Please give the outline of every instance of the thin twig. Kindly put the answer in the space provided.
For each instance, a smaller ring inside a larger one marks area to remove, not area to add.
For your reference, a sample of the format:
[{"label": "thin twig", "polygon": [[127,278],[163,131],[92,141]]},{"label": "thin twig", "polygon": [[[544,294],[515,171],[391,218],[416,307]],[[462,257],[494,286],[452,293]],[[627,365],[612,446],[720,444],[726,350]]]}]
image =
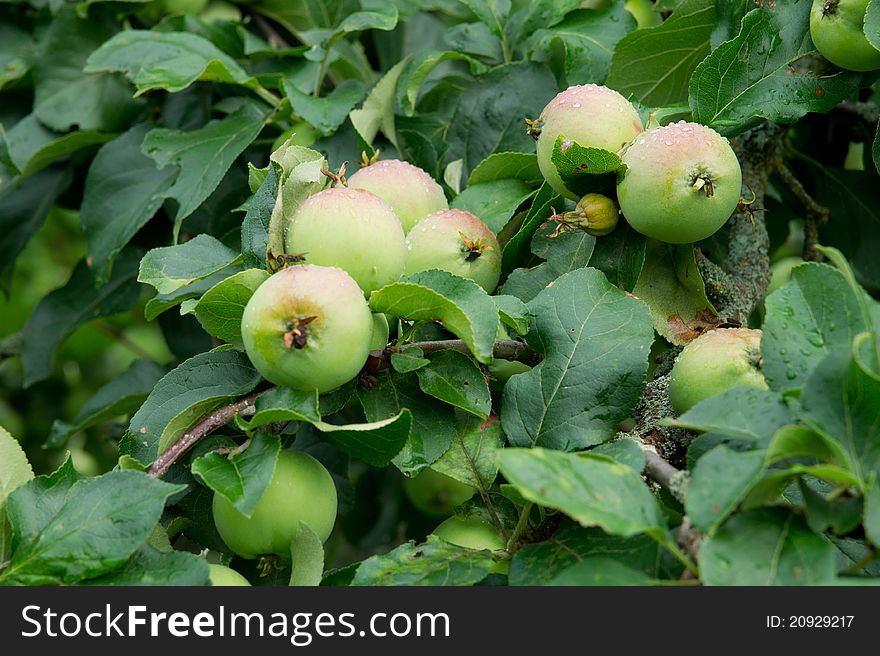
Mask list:
[{"label": "thin twig", "polygon": [[252,395],[204,415],[193,427],[159,456],[149,469],[149,475],[158,478],[164,475],[186,452],[207,435],[229,422],[237,415],[244,417],[253,415],[255,411],[255,402],[257,394]]},{"label": "thin twig", "polygon": [[114,326],[103,321],[97,321],[94,325],[98,331],[110,337],[139,357],[155,361],[155,357],[133,341],[128,338],[124,333]]},{"label": "thin twig", "polygon": [[255,24],[266,38],[269,44],[275,49],[285,49],[290,48],[290,44],[282,37],[262,15],[256,13],[252,15]]},{"label": "thin twig", "polygon": [[819,225],[827,222],[830,212],[826,207],[818,203],[807,191],[788,166],[780,159],[777,163],[776,168],[779,175],[805,209],[803,259],[807,261],[820,261],[822,257],[817,247],[819,243]]},{"label": "thin twig", "polygon": [[680,480],[683,472],[670,464],[652,449],[648,448],[643,451],[646,460],[645,473],[654,481],[674,494],[673,490],[676,486],[676,480]]}]

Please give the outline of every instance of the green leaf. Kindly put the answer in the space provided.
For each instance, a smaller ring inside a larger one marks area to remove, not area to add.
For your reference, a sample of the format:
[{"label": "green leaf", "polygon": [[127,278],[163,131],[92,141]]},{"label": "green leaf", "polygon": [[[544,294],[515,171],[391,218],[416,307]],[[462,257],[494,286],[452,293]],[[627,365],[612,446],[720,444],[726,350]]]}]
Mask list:
[{"label": "green leaf", "polygon": [[656,107],[670,104],[687,99],[689,82],[694,69],[710,53],[710,38],[716,23],[715,0],[684,0],[664,22],[655,27],[638,29],[623,37],[616,45],[605,84],[626,96],[633,96],[645,105]]},{"label": "green leaf", "polygon": [[324,557],[323,542],[305,522],[300,521],[298,530],[291,544],[292,567],[289,582],[289,586],[319,586],[323,577]]},{"label": "green leaf", "polygon": [[317,28],[332,28],[342,22],[347,15],[356,11],[359,7],[359,3],[355,0],[301,0],[295,3],[288,0],[261,0],[256,6],[257,10],[275,20],[299,38],[303,38],[308,31]]},{"label": "green leaf", "polygon": [[810,531],[803,519],[790,510],[782,508],[761,508],[736,515],[726,522],[715,534],[704,541],[700,551],[700,569],[702,582],[707,585],[817,585],[830,584],[836,576],[835,549],[827,539]]},{"label": "green leaf", "polygon": [[351,111],[349,117],[357,133],[366,145],[372,145],[377,133],[381,130],[384,135],[393,145],[398,146],[395,126],[394,103],[398,81],[409,59],[404,58],[385,73],[385,74],[368,95],[361,108]]},{"label": "green leaf", "polygon": [[560,133],[555,140],[551,158],[566,188],[579,197],[589,193],[613,194],[618,173],[624,165],[616,154],[599,148],[584,147]]},{"label": "green leaf", "polygon": [[698,460],[687,485],[685,501],[685,509],[695,526],[705,534],[711,535],[745,497],[749,490],[763,475],[765,468],[765,451],[735,452],[720,444]]},{"label": "green leaf", "polygon": [[500,318],[503,324],[514,330],[518,335],[526,335],[529,329],[530,315],[528,307],[524,302],[515,296],[505,295],[496,295],[492,297],[498,310]]},{"label": "green leaf", "polygon": [[544,356],[543,361],[528,372],[512,377],[505,387],[501,415],[505,431],[511,444],[518,446],[538,446],[566,450],[580,449],[606,441],[616,432],[618,423],[631,415],[645,384],[648,354],[653,338],[648,311],[644,304],[608,283],[600,271],[592,269],[578,269],[559,278],[552,286],[538,294],[529,304],[532,322],[528,337],[529,345]]},{"label": "green leaf", "polygon": [[218,283],[204,294],[192,310],[207,333],[239,348],[243,347],[241,332],[241,319],[246,305],[255,291],[270,275],[267,271],[260,269],[248,269],[233,275]]},{"label": "green leaf", "polygon": [[0,137],[5,143],[6,155],[18,171],[17,179],[23,179],[47,167],[56,161],[90,147],[100,145],[113,139],[116,135],[112,133],[80,130],[64,134],[53,132],[42,125],[32,112],[17,122],[3,137],[1,132]]},{"label": "green leaf", "polygon": [[33,69],[35,98],[34,113],[41,123],[56,131],[65,132],[75,127],[80,130],[114,132],[124,129],[143,104],[132,101],[129,85],[119,76],[103,74],[95,75],[83,70],[89,55],[109,34],[102,21],[91,19],[82,20],[77,17],[72,6],[68,5],[61,9],[43,36]]},{"label": "green leaf", "polygon": [[480,368],[473,359],[462,353],[447,349],[430,355],[428,365],[417,370],[420,388],[427,394],[472,414],[482,419],[486,419],[491,411],[491,400],[488,384]]},{"label": "green leaf", "polygon": [[166,374],[165,368],[148,359],[139,359],[134,361],[126,371],[112,379],[100,388],[95,393],[80,409],[70,423],[55,419],[46,444],[49,448],[60,448],[75,434],[85,429],[111,420],[119,416],[131,414],[139,408],[157,382]]},{"label": "green leaf", "polygon": [[18,489],[7,499],[7,513],[14,532],[15,551],[9,564],[0,574],[0,580],[36,585],[71,583],[100,575],[121,565],[145,542],[160,516],[168,497],[184,488],[160,481],[140,472],[128,471],[113,471],[94,478],[84,478],[70,485],[54,507],[49,507],[43,502],[42,481],[31,481]]},{"label": "green leaf", "polygon": [[699,403],[669,424],[693,430],[717,433],[726,436],[755,442],[759,446],[766,447],[779,429],[793,421],[792,412],[781,397],[775,392],[746,387],[738,387],[709,398]]},{"label": "green leaf", "polygon": [[546,585],[564,571],[582,561],[603,558],[612,559],[640,572],[650,579],[678,578],[682,569],[654,540],[643,534],[625,537],[609,535],[596,528],[583,528],[569,520],[565,520],[549,540],[524,546],[515,555],[511,563],[509,574],[509,583],[514,586],[533,585]]},{"label": "green leaf", "polygon": [[863,31],[867,39],[876,49],[880,50],[880,4],[875,0],[870,0],[867,8],[864,22]]},{"label": "green leaf", "polygon": [[256,137],[262,129],[267,118],[265,107],[252,101],[245,101],[239,108],[224,118],[211,121],[201,128],[190,131],[155,128],[145,135],[142,147],[144,153],[155,160],[160,169],[172,164],[179,169],[175,182],[167,191],[167,195],[179,202],[174,217],[175,235],[183,220],[197,209],[214,191],[235,160]]},{"label": "green leaf", "polygon": [[82,585],[119,586],[142,586],[146,585],[165,586],[203,586],[210,585],[208,564],[204,559],[194,554],[180,551],[162,552],[148,545],[144,545],[134,553],[128,561],[119,568],[100,577],[81,582]]},{"label": "green leaf", "polygon": [[305,120],[326,136],[336,131],[345,120],[355,105],[363,99],[366,93],[363,83],[357,80],[345,80],[335,88],[328,96],[318,97],[307,94],[299,90],[289,79],[285,79],[283,83],[284,92],[291,104],[291,108]]},{"label": "green leaf", "polygon": [[696,262],[694,247],[690,244],[676,245],[664,244],[653,240],[648,242],[644,265],[632,293],[645,301],[650,309],[654,327],[660,335],[675,345],[683,345],[719,323],[714,307],[707,298],[704,283]]},{"label": "green leaf", "polygon": [[392,283],[372,293],[369,301],[371,310],[413,321],[435,321],[464,341],[475,358],[482,363],[491,362],[499,319],[497,310],[493,301],[476,283],[441,270],[431,270],[408,276],[399,282]]},{"label": "green leaf", "polygon": [[502,251],[502,274],[511,273],[517,266],[524,266],[528,261],[534,235],[542,224],[555,212],[554,207],[562,207],[563,199],[545,181],[540,188],[526,216],[517,232],[504,243]]},{"label": "green leaf", "polygon": [[493,153],[509,151],[520,152],[534,152],[534,142],[526,133],[523,121],[524,117],[537,116],[547,101],[557,94],[556,82],[547,67],[527,62],[516,62],[493,68],[461,93],[447,133],[449,148],[447,160],[463,159],[465,173],[469,174],[477,165]]},{"label": "green leaf", "polygon": [[589,265],[602,271],[611,283],[627,291],[632,291],[637,283],[645,261],[647,246],[647,239],[642,235],[634,230],[624,221],[620,221],[613,232],[597,240],[592,255],[589,260]]},{"label": "green leaf", "polygon": [[269,229],[271,217],[275,206],[279,182],[279,177],[275,167],[270,166],[266,176],[253,196],[245,205],[246,213],[242,223],[241,243],[244,265],[250,268],[267,268],[267,263],[266,259],[269,239]]},{"label": "green leaf", "polygon": [[467,182],[468,186],[508,179],[518,180],[531,186],[542,183],[543,178],[537,163],[536,153],[504,152],[492,154],[478,164],[471,172]]},{"label": "green leaf", "polygon": [[[72,172],[69,168],[54,167],[42,171],[16,185],[0,185],[0,273],[11,267],[32,236],[39,229],[56,200],[67,188],[72,178]],[[0,178],[2,178],[2,167],[0,167]]]},{"label": "green leaf", "polygon": [[470,185],[454,198],[450,207],[470,212],[479,218],[496,234],[501,231],[518,208],[537,192],[522,181],[512,179],[503,179],[494,181]]},{"label": "green leaf", "polygon": [[247,517],[251,516],[268,485],[274,473],[281,445],[278,437],[265,432],[258,431],[252,436],[246,449],[230,459],[212,451],[194,460],[191,467],[192,473],[213,491],[227,498],[240,513]]},{"label": "green leaf", "polygon": [[499,456],[501,473],[527,499],[542,506],[559,510],[585,527],[596,526],[611,534],[625,537],[645,533],[661,542],[666,539],[667,530],[660,506],[637,472],[606,457],[588,453],[571,454],[540,448],[506,448]]},{"label": "green leaf", "polygon": [[392,461],[404,473],[411,474],[436,461],[450,446],[454,431],[453,426],[454,414],[452,408],[423,393],[419,387],[417,377],[386,370],[377,373],[375,385],[371,389],[357,388],[357,394],[368,421],[377,422],[397,416],[405,409],[412,413],[412,425],[409,439]]},{"label": "green leaf", "polygon": [[285,253],[286,235],[289,219],[300,204],[310,196],[323,189],[327,179],[321,171],[327,167],[327,163],[323,155],[311,149],[291,144],[292,138],[270,155],[271,161],[277,163],[281,170],[278,194],[271,213],[268,228],[266,257],[273,266],[277,255]]},{"label": "green leaf", "polygon": [[400,352],[395,352],[391,354],[390,359],[393,369],[400,373],[408,373],[419,369],[428,365],[430,361],[424,357],[424,353],[419,347],[413,346],[403,347]]},{"label": "green leaf", "polygon": [[756,8],[744,17],[739,36],[720,45],[696,67],[690,81],[690,103],[695,121],[709,126],[726,135],[735,135],[766,120],[783,124],[795,122],[809,112],[826,112],[857,91],[860,74],[835,72],[830,75],[821,75],[800,64],[799,60],[815,51],[811,41],[803,36],[809,29],[810,2],[782,3],[772,12]]},{"label": "green leaf", "polygon": [[284,421],[304,421],[310,423],[321,433],[322,437],[344,452],[372,466],[383,467],[396,457],[409,439],[413,423],[412,413],[405,409],[401,409],[392,415],[360,424],[335,425],[323,422],[319,413],[317,395],[284,388],[275,388],[260,395],[256,401],[256,412],[250,422],[241,423],[249,431],[263,425]]},{"label": "green leaf", "polygon": [[786,425],[779,428],[774,435],[767,449],[766,462],[771,463],[795,457],[808,457],[835,464],[846,465],[849,458],[838,443],[805,426],[797,425]]},{"label": "green leaf", "polygon": [[858,359],[844,351],[833,353],[824,359],[814,370],[804,386],[801,397],[802,408],[801,417],[809,425],[829,440],[838,444],[848,458],[847,467],[865,486],[872,473],[880,474],[880,426],[877,411],[880,406],[880,380],[869,373]]},{"label": "green leaf", "polygon": [[875,473],[864,495],[864,515],[863,524],[865,533],[867,537],[875,546],[880,544],[880,483],[878,483],[878,477]]},{"label": "green leaf", "polygon": [[[231,264],[208,276],[194,281],[166,294],[158,294],[146,302],[144,310],[144,315],[147,320],[151,321],[164,312],[183,303],[188,300],[198,298],[218,283],[228,277],[242,271],[241,258],[236,258]],[[180,312],[183,313],[183,307]]]},{"label": "green leaf", "polygon": [[607,76],[616,44],[635,28],[635,20],[619,1],[604,9],[578,9],[568,14],[562,22],[548,28],[536,30],[527,44],[532,60],[545,62],[552,60],[555,48],[561,46],[564,51],[564,74],[567,85],[574,85],[601,82]]},{"label": "green leaf", "polygon": [[161,89],[171,92],[179,92],[197,81],[237,84],[250,89],[260,89],[259,83],[231,58],[208,40],[196,34],[180,32],[163,32],[144,30],[126,30],[116,34],[89,55],[84,71],[88,73],[105,72],[122,72],[134,83],[138,96],[152,89]]},{"label": "green leaf", "polygon": [[598,239],[582,230],[567,231],[553,237],[557,225],[549,223],[537,231],[532,241],[532,252],[545,261],[537,265],[517,269],[511,272],[500,291],[504,294],[509,294],[526,302],[531,301],[551,283],[567,273],[588,266]]},{"label": "green leaf", "polygon": [[479,20],[489,28],[492,33],[499,37],[503,37],[505,33],[505,25],[510,14],[511,8],[511,0],[461,0],[462,3],[468,7]]},{"label": "green leaf", "polygon": [[793,269],[791,282],[769,295],[765,302],[766,314],[761,342],[762,370],[770,388],[779,391],[802,388],[808,381],[814,369],[831,353],[848,352],[856,335],[871,328],[863,320],[859,300],[842,273],[827,265],[806,262]]},{"label": "green leaf", "polygon": [[412,542],[405,543],[386,554],[373,556],[361,563],[351,583],[352,586],[434,586],[438,585],[451,586],[473,585],[487,576],[494,562],[491,552],[484,550],[478,551],[455,546],[431,534],[425,544],[417,545]]},{"label": "green leaf", "polygon": [[138,281],[152,286],[161,294],[169,294],[196,281],[204,279],[235,263],[241,255],[208,234],[199,234],[183,244],[153,249],[144,256],[140,263]]},{"label": "green leaf", "polygon": [[472,73],[477,74],[485,72],[486,68],[482,63],[464,53],[455,51],[425,51],[417,53],[409,60],[400,77],[398,84],[398,93],[401,106],[406,114],[410,116],[414,113],[421,88],[440,63],[450,61],[464,61],[469,64]]},{"label": "green leaf", "polygon": [[99,284],[105,283],[109,277],[114,259],[133,237],[154,215],[161,206],[174,179],[174,167],[156,168],[155,162],[141,153],[141,144],[149,128],[149,124],[139,124],[118,138],[102,147],[92,162],[86,178],[80,215],[80,221],[87,240],[95,278]]},{"label": "green leaf", "polygon": [[131,455],[142,463],[150,463],[188,430],[202,415],[252,391],[261,380],[259,373],[254,369],[244,354],[234,350],[223,350],[201,353],[185,361],[162,378],[156,385],[145,402],[132,418],[127,432],[120,447],[123,452]]},{"label": "green leaf", "polygon": [[609,457],[620,463],[631,467],[634,471],[641,472],[645,469],[646,461],[643,449],[635,440],[627,437],[622,437],[612,441],[601,444],[590,450],[591,454],[597,454]]},{"label": "green leaf", "polygon": [[22,361],[25,387],[47,378],[52,372],[56,352],[63,342],[77,327],[94,319],[112,315],[128,310],[138,301],[139,289],[135,277],[139,252],[130,251],[119,255],[111,278],[105,285],[95,288],[92,274],[85,261],[79,261],[66,285],[44,296],[29,317],[23,329]]},{"label": "green leaf", "polygon": [[656,584],[657,581],[615,559],[605,556],[589,556],[564,570],[546,584],[552,586],[643,586]]},{"label": "green leaf", "polygon": [[824,487],[833,488],[827,484],[821,489],[815,489],[821,484],[817,481],[811,479],[809,483],[802,477],[798,479],[798,488],[802,497],[808,526],[815,532],[820,534],[830,530],[833,534],[846,535],[851,533],[862,523],[863,511],[863,500],[858,497],[839,496],[832,498],[824,494]]},{"label": "green leaf", "polygon": [[17,440],[7,431],[0,426],[0,562],[8,562],[10,555],[10,529],[5,510],[5,503],[8,496],[16,489],[35,477],[32,468],[25,454]]},{"label": "green leaf", "polygon": [[483,422],[466,415],[456,417],[454,434],[451,445],[443,455],[431,465],[431,469],[487,493],[496,479],[499,465],[498,456],[504,446],[505,438],[499,421],[493,418]]}]

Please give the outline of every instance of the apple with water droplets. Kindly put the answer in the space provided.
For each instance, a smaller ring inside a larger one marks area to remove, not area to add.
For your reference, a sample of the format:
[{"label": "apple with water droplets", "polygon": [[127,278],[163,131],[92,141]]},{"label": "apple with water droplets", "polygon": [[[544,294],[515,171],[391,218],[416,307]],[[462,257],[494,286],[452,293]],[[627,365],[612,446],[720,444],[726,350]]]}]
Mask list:
[{"label": "apple with water droplets", "polygon": [[488,293],[492,292],[498,284],[501,270],[501,249],[495,235],[485,223],[471,213],[457,209],[450,209],[431,214],[415,225],[407,236],[405,270],[407,275],[432,269],[440,269],[474,281]]},{"label": "apple with water droplets", "polygon": [[680,415],[702,401],[733,388],[742,386],[764,389],[768,387],[761,370],[762,361],[760,347],[762,333],[759,329],[737,328],[724,328],[709,331],[688,343],[676,358],[669,378],[669,398],[675,412]]},{"label": "apple with water droplets", "polygon": [[529,133],[538,140],[536,145],[539,168],[543,176],[556,192],[576,202],[581,197],[566,188],[552,160],[552,155],[555,143],[560,134],[584,147],[598,148],[616,153],[644,129],[641,120],[632,104],[617,91],[596,84],[574,85],[560,93],[545,107],[537,120],[530,123]]},{"label": "apple with water droplets", "polygon": [[357,376],[367,359],[371,345],[374,321],[362,292],[352,278],[343,269],[305,264],[289,266],[274,274],[258,287],[246,305],[242,317],[241,331],[246,353],[262,376],[273,383],[305,391],[317,390],[323,393],[334,389]]},{"label": "apple with water droplets", "polygon": [[397,280],[403,272],[405,235],[401,223],[390,205],[368,190],[333,187],[314,194],[297,207],[288,220],[285,235],[285,248],[287,253],[295,255],[305,262],[318,265],[339,267],[347,272],[367,295],[374,290]]},{"label": "apple with water droplets", "polygon": [[348,188],[368,190],[390,205],[399,219],[406,233],[420,220],[430,214],[448,208],[447,199],[440,185],[424,170],[408,162],[393,159],[378,161],[360,169],[348,179]]},{"label": "apple with water droplets", "polygon": [[618,201],[623,215],[632,228],[648,237],[669,243],[691,243],[707,238],[720,229],[736,209],[741,198],[742,176],[739,162],[728,141],[712,129],[699,124],[682,121],[646,131],[624,149],[621,159],[626,169],[617,182]]}]

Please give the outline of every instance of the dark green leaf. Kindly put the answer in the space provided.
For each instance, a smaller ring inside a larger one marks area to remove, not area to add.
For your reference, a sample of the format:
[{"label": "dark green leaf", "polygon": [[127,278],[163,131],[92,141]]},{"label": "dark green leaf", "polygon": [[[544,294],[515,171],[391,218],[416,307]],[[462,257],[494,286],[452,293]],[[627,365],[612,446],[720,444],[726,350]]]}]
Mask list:
[{"label": "dark green leaf", "polygon": [[685,508],[694,525],[704,533],[711,535],[745,497],[749,490],[761,477],[765,469],[765,454],[764,450],[741,452],[735,452],[720,444],[699,459],[688,482],[685,501]]},{"label": "dark green leaf", "polygon": [[210,585],[208,564],[204,559],[194,554],[179,551],[161,552],[146,544],[136,551],[128,561],[119,568],[103,576],[82,582],[83,585],[118,586],[141,586],[145,585],[168,586],[201,586]]},{"label": "dark green leaf", "polygon": [[260,269],[248,269],[231,276],[220,282],[206,292],[192,310],[207,333],[240,348],[243,347],[241,332],[241,320],[244,309],[254,292],[270,275],[267,271]]},{"label": "dark green leaf", "polygon": [[335,132],[348,116],[351,111],[365,96],[366,90],[363,84],[357,80],[345,80],[326,97],[316,97],[302,92],[289,80],[284,80],[284,91],[294,111],[325,135]]},{"label": "dark green leaf", "polygon": [[450,205],[454,208],[470,212],[479,218],[496,234],[502,230],[516,210],[525,202],[535,194],[535,190],[523,182],[513,179],[502,179],[498,180],[471,185],[458,194]]},{"label": "dark green leaf", "polygon": [[718,433],[729,437],[753,441],[759,446],[766,447],[779,429],[793,421],[792,412],[780,396],[774,392],[746,387],[739,387],[724,392],[699,403],[671,423],[675,425],[695,430]]},{"label": "dark green leaf", "polygon": [[619,422],[631,415],[645,384],[648,354],[653,338],[647,306],[608,283],[599,271],[592,269],[578,269],[561,277],[528,304],[533,318],[528,337],[530,346],[544,355],[544,360],[530,371],[511,378],[506,385],[501,414],[505,431],[511,443],[518,446],[539,446],[567,450],[580,449],[603,442],[613,436]]},{"label": "dark green leaf", "polygon": [[144,256],[140,263],[138,281],[151,285],[161,294],[169,294],[194,282],[208,277],[235,263],[240,255],[210,235],[201,234],[182,244],[153,249]]},{"label": "dark green leaf", "polygon": [[427,394],[477,416],[482,419],[486,419],[491,411],[491,402],[488,384],[480,368],[474,360],[462,353],[446,349],[430,355],[428,366],[419,368],[417,372],[420,388]]}]

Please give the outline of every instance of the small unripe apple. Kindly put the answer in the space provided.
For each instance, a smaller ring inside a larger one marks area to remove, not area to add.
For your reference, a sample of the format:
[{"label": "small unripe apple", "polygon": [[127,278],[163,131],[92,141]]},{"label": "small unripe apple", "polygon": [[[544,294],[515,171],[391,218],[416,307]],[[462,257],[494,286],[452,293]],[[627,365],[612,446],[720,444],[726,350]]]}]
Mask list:
[{"label": "small unripe apple", "polygon": [[[447,519],[434,529],[433,534],[454,545],[474,550],[489,550],[496,554],[503,552],[506,547],[505,541],[492,523],[476,515],[464,517],[456,515]],[[489,572],[505,574],[509,571],[509,560],[501,559],[495,561]]]},{"label": "small unripe apple", "polygon": [[324,542],[329,536],[335,523],[337,508],[337,493],[332,477],[320,462],[306,453],[294,451],[281,451],[272,477],[250,518],[240,513],[226,497],[217,493],[213,496],[213,514],[216,527],[225,544],[242,558],[253,559],[263,555],[274,554],[289,560],[291,543],[298,534],[301,520]]},{"label": "small unripe apple", "polygon": [[226,566],[218,564],[209,564],[209,578],[211,586],[250,586],[249,581],[238,572]]},{"label": "small unripe apple", "polygon": [[810,17],[810,35],[819,53],[836,65],[845,69],[862,72],[880,69],[880,51],[869,42],[865,33],[865,19],[869,0],[813,0]]},{"label": "small unripe apple", "polygon": [[247,355],[263,377],[276,384],[307,391],[327,392],[354,378],[360,371],[368,357],[373,333],[373,318],[362,292],[349,275],[337,268],[312,265],[294,265],[275,273],[257,288],[245,307],[242,318],[241,333]]},{"label": "small unripe apple", "polygon": [[771,265],[771,279],[767,289],[767,295],[789,282],[791,278],[793,269],[804,261],[800,256],[789,256],[781,259],[775,262]]},{"label": "small unripe apple", "polygon": [[599,148],[616,153],[643,130],[641,119],[632,104],[619,93],[606,87],[593,84],[572,86],[558,94],[543,110],[539,118],[530,125],[529,133],[537,138],[537,149],[538,165],[543,176],[556,192],[572,200],[578,201],[579,196],[566,188],[552,160],[552,155],[555,143],[560,133],[584,147]]},{"label": "small unripe apple", "polygon": [[623,216],[635,230],[651,238],[670,243],[691,243],[707,238],[721,228],[735,210],[741,197],[742,176],[739,163],[727,140],[712,129],[699,124],[682,121],[653,129],[637,137],[621,154],[626,168],[617,185],[618,199]]},{"label": "small unripe apple", "polygon": [[408,498],[417,509],[427,514],[435,516],[447,516],[453,513],[455,508],[471,498],[476,491],[474,488],[432,469],[427,468],[420,471],[416,476],[404,479],[403,488]]},{"label": "small unripe apple", "polygon": [[701,401],[733,388],[743,386],[765,389],[769,388],[761,371],[761,355],[760,351],[761,331],[756,329],[740,328],[713,329],[688,343],[677,357],[670,374],[669,387],[669,398],[675,412],[680,415]]},{"label": "small unripe apple", "polygon": [[657,26],[662,23],[662,19],[660,15],[654,8],[652,0],[626,0],[623,7],[636,19],[637,27],[641,28]]},{"label": "small unripe apple", "polygon": [[434,213],[426,217],[413,227],[406,239],[406,251],[405,271],[407,275],[432,269],[440,269],[472,280],[481,286],[488,294],[494,290],[500,278],[501,266],[501,250],[496,237],[486,224],[471,213],[455,208]]},{"label": "small unripe apple", "polygon": [[387,203],[369,191],[340,187],[326,189],[310,197],[297,207],[288,220],[285,241],[286,252],[304,257],[305,262],[326,266],[335,266],[347,271],[367,296],[372,291],[397,280],[404,271],[404,232],[398,217]]},{"label": "small unripe apple", "polygon": [[409,232],[415,224],[428,215],[448,208],[447,200],[441,186],[425,171],[411,163],[399,160],[380,160],[357,171],[347,180],[350,188],[368,190],[389,204],[399,218],[405,232]]},{"label": "small unripe apple", "polygon": [[560,221],[571,228],[578,228],[594,236],[603,236],[611,233],[618,224],[619,216],[619,211],[613,200],[601,194],[591,193],[583,196],[578,202],[574,211],[561,214]]}]

